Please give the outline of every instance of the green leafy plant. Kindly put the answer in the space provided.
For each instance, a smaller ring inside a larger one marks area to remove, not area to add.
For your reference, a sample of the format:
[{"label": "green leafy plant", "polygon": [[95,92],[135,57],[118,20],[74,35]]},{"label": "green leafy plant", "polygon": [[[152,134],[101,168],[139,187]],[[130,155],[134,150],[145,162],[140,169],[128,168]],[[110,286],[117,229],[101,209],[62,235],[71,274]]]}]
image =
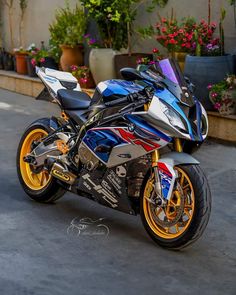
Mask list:
[{"label": "green leafy plant", "polygon": [[90,70],[87,66],[82,66],[72,65],[71,67],[72,75],[74,76],[78,79],[79,83],[84,84],[86,84],[87,83],[89,78]]},{"label": "green leafy plant", "polygon": [[[131,38],[133,31],[133,23],[136,17],[138,9],[141,5],[146,3],[150,3],[150,1],[146,0],[82,0],[81,2],[88,11],[88,15],[95,20],[98,26],[100,35],[102,39],[102,43],[101,46],[107,48],[112,48],[118,50],[122,48],[128,48],[129,53],[130,55],[132,50],[131,45]],[[162,6],[166,4],[169,0],[152,0],[151,5],[148,6],[147,10],[151,11],[158,5]]]},{"label": "green leafy plant", "polygon": [[31,59],[31,63],[34,67],[36,66],[40,66],[42,62],[43,63],[45,62],[45,58],[48,57],[49,57],[49,52],[45,49],[38,49],[37,47],[33,47],[33,49],[32,47],[29,53],[29,55]]},{"label": "green leafy plant", "polygon": [[49,45],[50,43],[50,51],[55,59],[58,60],[61,52],[60,49],[60,45],[67,45],[73,47],[83,42],[83,37],[85,33],[87,26],[87,18],[85,14],[83,9],[82,9],[77,6],[73,9],[70,8],[68,3],[66,3],[66,7],[60,9],[56,11],[55,18],[54,22],[49,26],[50,36]]}]

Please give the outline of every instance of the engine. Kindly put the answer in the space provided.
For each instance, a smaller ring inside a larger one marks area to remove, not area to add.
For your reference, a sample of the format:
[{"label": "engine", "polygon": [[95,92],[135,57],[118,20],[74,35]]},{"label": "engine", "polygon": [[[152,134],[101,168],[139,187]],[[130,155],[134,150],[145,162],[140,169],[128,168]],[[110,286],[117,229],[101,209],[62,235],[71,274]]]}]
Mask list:
[{"label": "engine", "polygon": [[87,169],[90,171],[94,170],[99,164],[99,159],[95,156],[94,155],[83,142],[79,145],[78,152],[79,158],[81,162],[85,167]]}]

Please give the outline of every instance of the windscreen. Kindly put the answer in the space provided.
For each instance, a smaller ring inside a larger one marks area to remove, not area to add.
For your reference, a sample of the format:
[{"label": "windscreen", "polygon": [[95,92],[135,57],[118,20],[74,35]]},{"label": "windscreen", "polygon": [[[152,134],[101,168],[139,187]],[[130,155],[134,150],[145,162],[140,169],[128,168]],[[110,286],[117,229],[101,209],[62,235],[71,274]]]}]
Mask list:
[{"label": "windscreen", "polygon": [[163,59],[150,67],[144,72],[146,77],[149,76],[151,81],[155,81],[163,84],[167,87],[169,91],[173,93],[182,103],[191,107],[195,104],[195,102],[190,91],[189,90],[186,82],[177,62],[175,60],[171,59]]}]

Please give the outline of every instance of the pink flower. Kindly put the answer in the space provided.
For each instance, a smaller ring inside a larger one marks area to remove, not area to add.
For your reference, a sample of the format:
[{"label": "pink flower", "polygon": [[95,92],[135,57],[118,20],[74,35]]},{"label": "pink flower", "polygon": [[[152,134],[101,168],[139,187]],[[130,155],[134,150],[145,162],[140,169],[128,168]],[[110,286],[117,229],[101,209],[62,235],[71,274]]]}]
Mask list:
[{"label": "pink flower", "polygon": [[208,90],[211,90],[212,89],[212,85],[210,83],[207,87]]},{"label": "pink flower", "polygon": [[78,66],[74,65],[72,65],[71,68],[72,71],[77,71],[78,70]]},{"label": "pink flower", "polygon": [[81,77],[80,82],[84,84],[88,82],[88,79],[86,78],[82,78]]},{"label": "pink flower", "polygon": [[45,58],[40,58],[40,63],[44,63],[45,62]]},{"label": "pink flower", "polygon": [[35,58],[31,59],[31,63],[35,68],[36,64],[37,64],[35,59],[33,59]]},{"label": "pink flower", "polygon": [[214,103],[214,108],[218,110],[220,109],[221,105],[220,103],[216,103],[215,105]]}]

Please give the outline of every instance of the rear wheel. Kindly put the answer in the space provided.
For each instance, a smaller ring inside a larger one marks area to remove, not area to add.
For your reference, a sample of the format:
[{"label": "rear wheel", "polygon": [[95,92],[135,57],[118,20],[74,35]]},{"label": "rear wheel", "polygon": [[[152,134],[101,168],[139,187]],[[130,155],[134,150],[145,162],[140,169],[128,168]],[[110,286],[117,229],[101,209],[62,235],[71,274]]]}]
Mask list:
[{"label": "rear wheel", "polygon": [[210,216],[211,206],[211,195],[207,180],[201,169],[198,165],[185,165],[181,166],[176,166],[175,169],[178,175],[177,184],[169,201],[163,206],[158,206],[151,202],[155,194],[153,186],[154,182],[154,178],[152,174],[147,176],[143,185],[141,203],[141,215],[144,226],[148,233],[154,241],[163,247],[171,249],[181,249],[191,244],[199,238],[203,233],[207,225]]},{"label": "rear wheel", "polygon": [[27,195],[32,199],[38,202],[48,203],[55,201],[64,195],[65,191],[58,183],[56,179],[52,177],[44,167],[38,168],[24,161],[24,157],[32,151],[33,146],[41,141],[45,137],[49,134],[51,130],[49,124],[49,119],[42,119],[35,122],[27,128],[20,141],[17,153],[17,171],[18,177],[23,188]]}]

